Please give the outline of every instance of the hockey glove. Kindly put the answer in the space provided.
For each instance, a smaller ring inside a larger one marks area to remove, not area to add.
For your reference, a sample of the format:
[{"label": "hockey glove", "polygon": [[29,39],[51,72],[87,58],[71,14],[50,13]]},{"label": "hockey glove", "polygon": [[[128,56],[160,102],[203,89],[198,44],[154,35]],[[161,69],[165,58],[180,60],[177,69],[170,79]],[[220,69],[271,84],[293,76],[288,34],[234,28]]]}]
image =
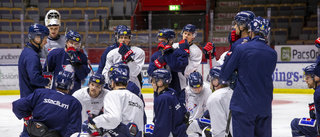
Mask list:
[{"label": "hockey glove", "polygon": [[173,50],[172,46],[169,45],[165,42],[159,42],[158,45],[157,50],[158,48],[158,51],[162,50],[165,52],[163,53],[168,53],[173,51]]},{"label": "hockey glove", "polygon": [[315,108],[314,103],[309,103],[309,112],[310,118],[315,119],[316,119]]},{"label": "hockey glove", "polygon": [[205,55],[205,58],[208,59],[209,59],[209,54],[211,54],[211,58],[214,58],[215,56],[215,49],[216,51],[214,44],[210,42],[207,42],[203,47],[203,49],[202,50]]},{"label": "hockey glove", "polygon": [[31,114],[30,116],[28,116],[22,119],[24,119],[24,125],[27,127],[30,122],[31,119],[33,118]]},{"label": "hockey glove", "polygon": [[185,50],[189,55],[190,53],[189,48],[189,44],[187,40],[185,38],[183,41],[182,39],[179,43],[179,48]]},{"label": "hockey glove", "polygon": [[234,28],[229,34],[228,40],[230,45],[231,45],[236,41],[239,39],[240,39],[240,35],[236,35],[236,31]]},{"label": "hockey glove", "polygon": [[88,133],[91,135],[95,136],[99,136],[103,135],[103,131],[102,133],[103,129],[101,128],[97,128],[94,121],[93,122],[93,118],[92,115],[88,117]]},{"label": "hockey glove", "polygon": [[319,38],[315,40],[315,46],[318,48],[320,48],[320,36]]},{"label": "hockey glove", "polygon": [[71,65],[78,69],[80,68],[82,64],[81,60],[76,51],[73,47],[69,47],[67,50],[68,54],[70,58]]},{"label": "hockey glove", "polygon": [[229,80],[229,84],[230,88],[234,90],[237,82],[238,74],[236,70],[235,72],[233,72]]},{"label": "hockey glove", "polygon": [[184,122],[186,125],[188,129],[189,124],[190,125],[189,121],[190,113],[191,112],[187,111],[184,116],[185,116],[184,118]]},{"label": "hockey glove", "polygon": [[164,60],[162,55],[158,57],[159,58],[154,61],[156,67],[160,69],[160,68],[164,68],[162,67],[166,65],[166,62]]},{"label": "hockey glove", "polygon": [[123,59],[124,63],[129,63],[127,62],[133,61],[132,57],[134,54],[132,50],[130,50],[130,48],[126,45],[124,43],[120,43],[120,44],[119,48],[118,53],[122,55],[122,61]]}]

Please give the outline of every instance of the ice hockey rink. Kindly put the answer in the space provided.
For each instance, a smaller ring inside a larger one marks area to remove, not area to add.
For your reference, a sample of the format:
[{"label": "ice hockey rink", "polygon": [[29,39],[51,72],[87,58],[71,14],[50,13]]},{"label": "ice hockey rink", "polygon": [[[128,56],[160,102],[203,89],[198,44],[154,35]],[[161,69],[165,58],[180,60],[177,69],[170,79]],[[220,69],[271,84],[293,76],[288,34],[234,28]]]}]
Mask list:
[{"label": "ice hockey rink", "polygon": [[[272,133],[273,137],[291,137],[290,121],[294,118],[309,117],[308,103],[313,102],[313,94],[274,94],[274,97],[272,107],[273,120],[272,121]],[[20,132],[22,131],[23,123],[22,121],[16,118],[12,111],[12,102],[20,97],[17,95],[11,95],[9,96],[0,96],[0,119],[1,123],[0,126],[0,130],[1,136],[11,137],[15,137],[19,136]],[[151,123],[153,115],[153,94],[144,94],[144,98],[146,103],[145,111],[146,110],[148,121],[148,123]]]}]

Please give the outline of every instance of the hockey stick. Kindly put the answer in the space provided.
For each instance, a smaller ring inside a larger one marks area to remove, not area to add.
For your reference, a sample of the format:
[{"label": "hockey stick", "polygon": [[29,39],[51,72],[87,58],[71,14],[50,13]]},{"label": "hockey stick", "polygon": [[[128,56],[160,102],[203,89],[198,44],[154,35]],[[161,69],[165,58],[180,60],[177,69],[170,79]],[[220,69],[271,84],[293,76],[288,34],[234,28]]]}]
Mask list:
[{"label": "hockey stick", "polygon": [[209,53],[209,64],[211,70],[212,68],[212,56],[210,52]]},{"label": "hockey stick", "polygon": [[94,72],[91,65],[90,61],[88,57],[88,55],[86,51],[84,46],[82,46],[83,51],[87,58],[87,62],[93,76],[94,74]]},{"label": "hockey stick", "polygon": [[232,113],[230,109],[229,113],[226,127],[225,136],[226,137],[232,137],[232,136],[230,132],[231,116]]}]

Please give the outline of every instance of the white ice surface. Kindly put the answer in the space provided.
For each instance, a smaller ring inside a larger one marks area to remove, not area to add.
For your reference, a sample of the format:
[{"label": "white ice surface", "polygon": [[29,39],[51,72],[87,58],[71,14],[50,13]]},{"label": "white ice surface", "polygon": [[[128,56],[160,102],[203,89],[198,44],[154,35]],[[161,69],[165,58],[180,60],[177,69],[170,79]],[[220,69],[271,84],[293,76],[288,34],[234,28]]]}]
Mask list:
[{"label": "white ice surface", "polygon": [[[313,102],[313,94],[274,94],[274,99],[272,111],[273,116],[272,127],[272,137],[291,137],[290,121],[294,118],[309,117],[308,108],[308,103]],[[16,118],[12,111],[12,102],[20,97],[17,94],[16,96],[0,96],[0,130],[1,136],[12,137],[18,137],[22,129],[23,125],[23,121]],[[153,114],[153,94],[144,94],[144,98],[146,103],[146,111],[148,120],[148,124],[152,122]]]}]

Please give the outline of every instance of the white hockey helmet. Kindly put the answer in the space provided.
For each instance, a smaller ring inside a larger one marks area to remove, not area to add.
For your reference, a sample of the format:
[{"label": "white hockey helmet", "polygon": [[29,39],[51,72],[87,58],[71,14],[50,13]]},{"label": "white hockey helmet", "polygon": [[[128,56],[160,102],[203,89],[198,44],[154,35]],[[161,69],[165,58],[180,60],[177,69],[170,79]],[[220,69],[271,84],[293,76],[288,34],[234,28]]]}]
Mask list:
[{"label": "white hockey helmet", "polygon": [[60,13],[56,10],[52,9],[48,11],[45,17],[45,24],[46,26],[57,25],[61,26],[60,17],[61,19]]}]

